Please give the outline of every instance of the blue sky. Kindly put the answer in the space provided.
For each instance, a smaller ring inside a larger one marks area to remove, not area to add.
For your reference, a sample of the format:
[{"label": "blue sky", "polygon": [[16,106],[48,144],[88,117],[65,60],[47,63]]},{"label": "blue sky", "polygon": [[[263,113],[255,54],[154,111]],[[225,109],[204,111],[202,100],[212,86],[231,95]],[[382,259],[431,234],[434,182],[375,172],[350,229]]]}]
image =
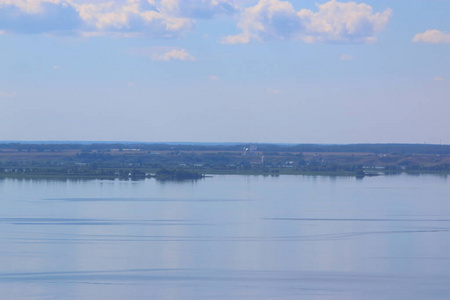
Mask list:
[{"label": "blue sky", "polygon": [[450,143],[450,0],[369,0],[358,2],[343,1],[211,0],[0,0],[0,105],[2,113],[0,120],[0,140],[52,140],[238,142],[340,143]]}]

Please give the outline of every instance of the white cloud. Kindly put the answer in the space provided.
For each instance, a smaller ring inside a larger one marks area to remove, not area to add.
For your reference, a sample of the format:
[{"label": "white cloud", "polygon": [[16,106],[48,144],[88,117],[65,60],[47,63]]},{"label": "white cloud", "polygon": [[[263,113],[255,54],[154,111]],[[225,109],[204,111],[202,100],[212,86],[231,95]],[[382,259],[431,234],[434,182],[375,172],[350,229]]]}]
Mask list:
[{"label": "white cloud", "polygon": [[[226,44],[245,44],[249,43],[251,39],[249,34],[245,34],[244,33],[240,34],[231,36],[227,36],[221,39],[221,43]],[[256,36],[255,37],[257,40]]]},{"label": "white cloud", "polygon": [[296,11],[290,2],[277,0],[260,0],[256,5],[245,9],[237,26],[242,30],[240,34],[223,38],[222,42],[231,44],[248,43],[253,40],[257,41],[278,40],[302,40],[309,43],[322,42],[359,42],[364,43],[376,41],[376,35],[385,28],[393,12],[389,9],[382,12],[374,13],[372,7],[366,4],[358,4],[354,2],[340,2],[333,0],[317,6],[318,12],[306,9]]},{"label": "white cloud", "polygon": [[163,13],[153,1],[145,0],[111,0],[107,1],[97,0],[82,1],[78,0],[0,0],[0,30],[5,32],[34,33],[50,33],[69,32],[87,37],[105,35],[110,35],[128,37],[144,36],[157,37],[173,37],[181,35],[193,29],[195,25],[195,20]]},{"label": "white cloud", "polygon": [[351,2],[339,2],[334,0],[318,5],[316,12],[306,9],[296,11],[290,1],[276,0],[260,0],[256,5],[245,7],[252,2],[232,0],[0,0],[0,32],[17,33],[76,34],[86,37],[106,35],[122,37],[146,37],[169,38],[182,36],[195,28],[197,19],[207,19],[220,15],[230,15],[240,11],[240,20],[237,24],[242,33],[223,38],[222,42],[232,44],[271,40],[302,40],[309,43],[320,42],[373,42],[380,31],[384,29],[392,13],[390,9],[375,13],[370,5]]},{"label": "white cloud", "polygon": [[440,77],[434,77],[433,79],[434,81],[438,81],[439,82],[444,80],[444,78]]},{"label": "white cloud", "polygon": [[127,37],[149,36],[152,37],[175,37],[183,34],[193,29],[195,25],[195,20],[186,18],[177,17],[162,13],[154,3],[143,0],[127,0],[125,3],[116,1],[97,3],[94,2],[86,4],[73,4],[79,13],[85,25],[82,29],[85,36],[93,36],[107,34],[118,36]]},{"label": "white cloud", "polygon": [[52,33],[56,34],[65,33],[71,33],[81,25],[82,21],[78,13],[70,0],[0,0],[0,30],[5,33],[27,33],[31,34],[42,33]]},{"label": "white cloud", "polygon": [[14,92],[8,92],[0,91],[0,98],[12,98],[16,96],[16,93]]},{"label": "white cloud", "polygon": [[5,6],[15,6],[17,7],[24,12],[30,14],[42,13],[44,10],[44,6],[47,4],[56,4],[67,3],[66,1],[62,0],[0,0],[0,5]]},{"label": "white cloud", "polygon": [[444,43],[450,43],[450,33],[445,33],[441,31],[437,30],[428,30],[423,33],[417,33],[413,39],[414,42],[420,42],[437,44]]},{"label": "white cloud", "polygon": [[153,55],[152,59],[156,61],[168,61],[175,60],[188,61],[192,61],[196,59],[185,50],[183,49],[176,49],[164,53],[160,55],[154,54],[156,55]]},{"label": "white cloud", "polygon": [[238,26],[242,31],[242,33],[237,35],[225,37],[223,40],[224,43],[234,44],[241,43],[247,43],[253,40],[259,40],[259,41],[271,39],[286,39],[291,37],[297,33],[300,30],[301,24],[296,12],[291,4],[287,1],[269,0],[260,0],[257,5],[246,8],[242,14]]},{"label": "white cloud", "polygon": [[340,60],[343,61],[349,61],[353,60],[353,56],[347,54],[343,54],[340,56]]},{"label": "white cloud", "polygon": [[233,14],[237,9],[231,0],[0,0],[0,32],[39,33],[64,33],[79,34],[86,37],[92,37],[104,35],[110,35],[124,37],[177,37],[190,31],[195,27],[196,19],[201,18],[210,18],[219,14]]},{"label": "white cloud", "polygon": [[171,47],[154,47],[150,48],[131,49],[130,53],[137,56],[148,57],[154,61],[170,61],[174,60],[185,61],[193,61],[196,59],[184,49]]},{"label": "white cloud", "polygon": [[54,70],[59,70],[62,68],[58,65],[55,65],[51,68]]},{"label": "white cloud", "polygon": [[278,89],[268,88],[267,91],[269,94],[281,94],[282,92],[282,91]]}]

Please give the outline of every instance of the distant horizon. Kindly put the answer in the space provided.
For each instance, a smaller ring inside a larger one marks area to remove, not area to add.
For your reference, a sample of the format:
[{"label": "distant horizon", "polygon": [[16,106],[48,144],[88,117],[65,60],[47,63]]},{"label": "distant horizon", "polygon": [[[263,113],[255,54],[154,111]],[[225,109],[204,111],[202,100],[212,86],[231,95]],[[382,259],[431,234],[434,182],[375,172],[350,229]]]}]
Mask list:
[{"label": "distant horizon", "polygon": [[63,141],[53,140],[31,140],[27,141],[23,140],[0,140],[0,144],[14,143],[25,144],[156,144],[179,145],[231,145],[252,144],[259,145],[257,144],[278,145],[331,145],[329,146],[336,145],[419,145],[442,146],[450,146],[450,144],[414,143],[371,143],[367,142],[359,143],[301,143],[303,142],[295,143],[273,142],[256,142],[252,141],[248,142],[188,142],[166,141],[155,141],[157,142],[149,141],[106,141],[72,140]]}]

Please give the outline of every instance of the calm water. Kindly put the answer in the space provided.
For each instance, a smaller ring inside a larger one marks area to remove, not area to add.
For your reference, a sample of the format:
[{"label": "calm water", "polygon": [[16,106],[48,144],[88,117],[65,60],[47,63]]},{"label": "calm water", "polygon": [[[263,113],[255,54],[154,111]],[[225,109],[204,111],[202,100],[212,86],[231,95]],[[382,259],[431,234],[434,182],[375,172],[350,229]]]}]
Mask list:
[{"label": "calm water", "polygon": [[293,176],[268,177],[258,176],[216,176],[194,182],[162,183],[152,179],[141,181],[98,180],[84,181],[26,180],[8,179],[0,180],[0,299],[300,299],[450,299],[450,178],[429,175],[412,176],[403,175],[366,178]]}]

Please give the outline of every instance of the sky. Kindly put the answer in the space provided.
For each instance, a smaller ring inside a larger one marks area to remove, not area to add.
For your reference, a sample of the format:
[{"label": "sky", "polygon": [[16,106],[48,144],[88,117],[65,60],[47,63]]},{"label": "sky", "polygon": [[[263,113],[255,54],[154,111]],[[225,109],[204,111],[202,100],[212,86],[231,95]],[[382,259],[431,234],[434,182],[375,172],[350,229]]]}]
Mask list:
[{"label": "sky", "polygon": [[409,143],[450,144],[450,0],[364,0],[360,1],[248,0],[0,0],[0,140],[32,141],[112,141],[175,142],[326,143]]}]

